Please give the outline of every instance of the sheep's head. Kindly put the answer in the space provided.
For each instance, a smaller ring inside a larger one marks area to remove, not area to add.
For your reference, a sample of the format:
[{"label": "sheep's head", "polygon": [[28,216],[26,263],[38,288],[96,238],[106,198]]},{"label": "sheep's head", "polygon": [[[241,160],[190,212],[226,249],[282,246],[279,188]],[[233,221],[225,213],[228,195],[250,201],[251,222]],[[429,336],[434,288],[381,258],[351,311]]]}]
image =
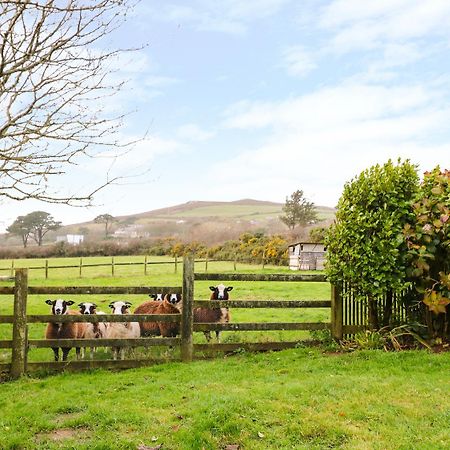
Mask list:
[{"label": "sheep's head", "polygon": [[109,308],[113,309],[112,310],[112,314],[129,314],[129,309],[132,304],[129,302],[120,301],[116,301],[109,304]]},{"label": "sheep's head", "polygon": [[164,299],[163,293],[158,293],[154,294],[149,294],[149,298],[150,297],[155,301],[163,301]]},{"label": "sheep's head", "polygon": [[222,284],[217,285],[219,286],[211,286],[209,287],[212,292],[211,296],[211,300],[228,300],[229,296],[228,292],[232,290],[234,288],[232,286],[228,286],[228,287]]},{"label": "sheep's head", "polygon": [[97,306],[95,303],[85,302],[83,302],[78,305],[78,306],[80,309],[80,313],[83,314],[96,314],[96,310]]},{"label": "sheep's head", "polygon": [[66,301],[61,299],[53,300],[48,299],[44,302],[52,307],[52,314],[57,315],[62,315],[67,313],[68,309],[68,307],[74,304],[76,302],[72,301]]},{"label": "sheep's head", "polygon": [[164,296],[164,300],[167,302],[172,304],[173,305],[177,305],[181,300],[181,294],[177,293],[169,293]]}]

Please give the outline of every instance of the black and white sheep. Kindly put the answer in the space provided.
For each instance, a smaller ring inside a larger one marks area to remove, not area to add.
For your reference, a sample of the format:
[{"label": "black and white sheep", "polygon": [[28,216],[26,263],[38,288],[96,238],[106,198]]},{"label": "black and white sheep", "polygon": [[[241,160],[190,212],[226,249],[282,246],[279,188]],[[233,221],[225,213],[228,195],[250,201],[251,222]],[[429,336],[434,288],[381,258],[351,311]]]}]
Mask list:
[{"label": "black and white sheep", "polygon": [[[230,316],[229,309],[218,307],[212,308],[194,308],[193,313],[194,319],[194,323],[228,323],[230,320]],[[218,301],[225,300],[229,300],[229,292],[234,288],[231,286],[227,286],[220,284],[217,286],[210,286],[211,293],[210,300]],[[204,332],[207,341],[210,342],[211,338],[210,330]],[[221,331],[216,331],[216,339],[220,342],[219,336]]]},{"label": "black and white sheep", "polygon": [[[105,322],[91,323],[86,323],[85,339],[100,339],[105,337],[108,324]],[[97,306],[95,303],[87,302],[83,302],[78,305],[80,313],[83,315],[96,314],[101,315],[106,313],[97,310]],[[93,355],[96,351],[96,347],[90,347],[90,359],[92,359]]]},{"label": "black and white sheep", "polygon": [[[82,322],[58,323],[49,322],[47,325],[45,335],[46,339],[80,339],[85,338],[86,324]],[[70,300],[68,301],[60,299],[54,300],[49,299],[44,302],[52,307],[51,311],[53,315],[80,315],[79,311],[71,310],[68,308],[76,302]],[[65,361],[72,347],[61,347],[62,351],[62,360]],[[59,360],[59,347],[52,347],[54,354],[55,361]],[[78,360],[84,352],[78,347],[76,347],[76,354]]]},{"label": "black and white sheep", "polygon": [[[123,339],[140,338],[140,328],[138,322],[110,322],[106,329],[105,338],[110,339]],[[110,303],[109,308],[111,308],[113,314],[121,315],[130,314],[129,309],[132,303],[121,301],[117,301]],[[119,355],[123,361],[125,354],[125,349],[122,347],[112,347],[113,353],[113,358],[115,361]]]}]

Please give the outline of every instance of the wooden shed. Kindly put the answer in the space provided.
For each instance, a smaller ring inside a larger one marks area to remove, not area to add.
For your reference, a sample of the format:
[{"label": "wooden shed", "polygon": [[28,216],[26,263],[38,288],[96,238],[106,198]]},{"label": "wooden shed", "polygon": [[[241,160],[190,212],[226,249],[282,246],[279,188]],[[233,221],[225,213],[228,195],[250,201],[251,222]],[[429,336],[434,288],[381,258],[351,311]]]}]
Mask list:
[{"label": "wooden shed", "polygon": [[326,256],[326,249],[323,243],[300,242],[289,245],[289,268],[292,270],[323,270]]}]

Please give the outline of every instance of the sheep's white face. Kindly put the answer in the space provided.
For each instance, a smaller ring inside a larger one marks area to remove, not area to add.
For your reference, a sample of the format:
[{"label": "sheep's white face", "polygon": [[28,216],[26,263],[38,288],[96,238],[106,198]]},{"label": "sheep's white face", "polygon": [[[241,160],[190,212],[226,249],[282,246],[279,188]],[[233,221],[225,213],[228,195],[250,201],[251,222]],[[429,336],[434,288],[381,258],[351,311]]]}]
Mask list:
[{"label": "sheep's white face", "polygon": [[222,300],[228,300],[229,296],[228,292],[232,290],[234,288],[232,286],[228,286],[228,287],[222,284],[217,285],[219,286],[210,286],[210,289],[213,293],[211,297],[211,299]]},{"label": "sheep's white face", "polygon": [[78,305],[80,309],[80,313],[83,314],[96,314],[96,311],[97,305],[93,303],[87,302],[83,302]]},{"label": "sheep's white face", "polygon": [[129,302],[119,301],[117,301],[112,303],[108,306],[112,309],[112,314],[129,314],[129,309],[132,304]]},{"label": "sheep's white face", "polygon": [[74,301],[67,301],[60,299],[56,299],[58,300],[46,300],[46,304],[50,305],[52,308],[52,314],[57,315],[63,315],[67,313],[68,309],[68,307],[74,304]]}]

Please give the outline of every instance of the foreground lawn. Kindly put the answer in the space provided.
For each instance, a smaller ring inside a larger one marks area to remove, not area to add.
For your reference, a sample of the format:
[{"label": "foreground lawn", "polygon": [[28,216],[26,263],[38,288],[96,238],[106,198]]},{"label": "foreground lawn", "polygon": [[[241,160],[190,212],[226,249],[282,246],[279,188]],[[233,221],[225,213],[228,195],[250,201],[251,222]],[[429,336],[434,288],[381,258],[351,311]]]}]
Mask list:
[{"label": "foreground lawn", "polygon": [[173,363],[149,368],[112,373],[101,371],[24,379],[0,385],[0,449],[49,449],[62,448],[85,449],[136,449],[140,444],[152,448],[162,444],[161,449],[220,449],[235,445],[234,449],[447,449],[450,441],[450,355],[420,352],[387,353],[375,351],[338,355],[323,355],[317,350],[300,348],[283,352],[252,355],[247,354],[209,361],[199,361],[189,364]]}]

